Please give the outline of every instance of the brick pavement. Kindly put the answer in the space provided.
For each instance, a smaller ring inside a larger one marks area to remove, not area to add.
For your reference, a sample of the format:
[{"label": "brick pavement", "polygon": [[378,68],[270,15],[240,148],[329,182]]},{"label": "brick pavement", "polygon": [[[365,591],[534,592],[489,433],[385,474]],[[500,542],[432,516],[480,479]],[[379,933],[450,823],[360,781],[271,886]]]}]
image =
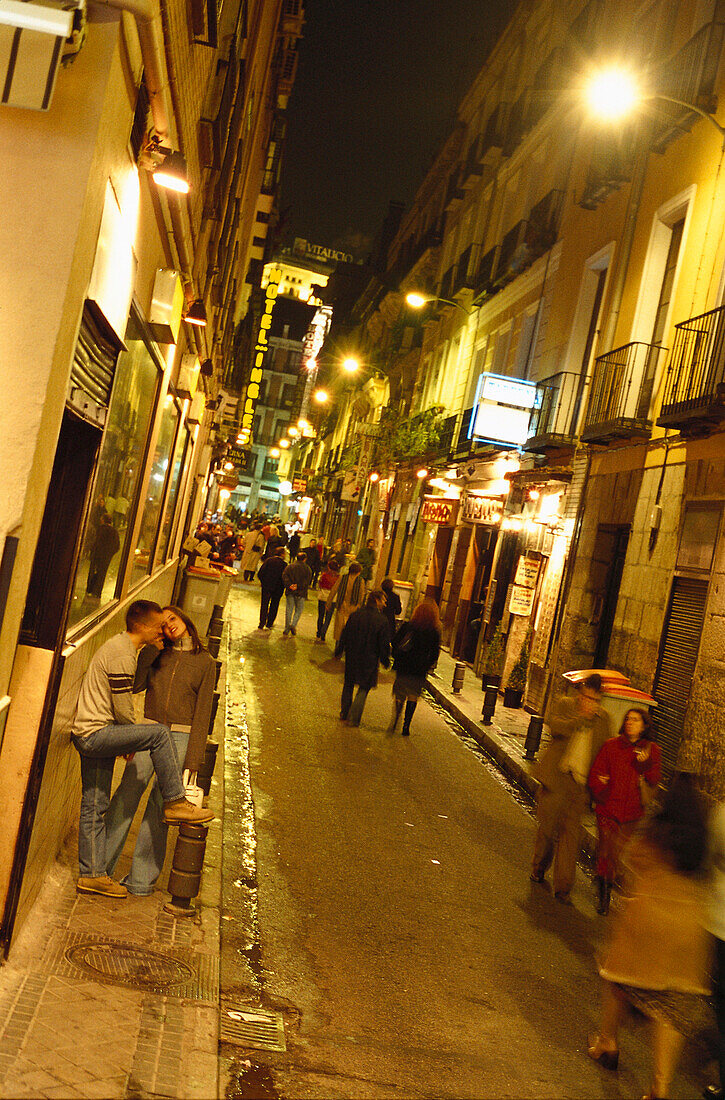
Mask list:
[{"label": "brick pavement", "polygon": [[[223,734],[209,801],[218,818],[210,826],[201,892],[194,917],[174,919],[163,911],[176,831],[171,829],[165,869],[153,896],[114,900],[76,894],[77,852],[75,837],[70,839],[46,880],[33,910],[14,942],[7,962],[0,970],[0,1096],[6,1100],[43,1097],[74,1098],[158,1097],[209,1098],[217,1096],[219,1009],[218,969],[221,874],[221,819],[223,804]],[[118,870],[118,878],[126,873],[135,836],[133,828]],[[224,707],[220,705],[217,729],[223,730]],[[224,669],[218,686],[224,700]]]}]

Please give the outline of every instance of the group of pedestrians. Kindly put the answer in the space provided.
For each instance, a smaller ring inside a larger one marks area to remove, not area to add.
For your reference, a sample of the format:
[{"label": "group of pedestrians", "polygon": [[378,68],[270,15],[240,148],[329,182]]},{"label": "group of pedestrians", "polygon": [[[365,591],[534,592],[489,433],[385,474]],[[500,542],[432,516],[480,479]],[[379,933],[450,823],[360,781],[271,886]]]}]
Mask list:
[{"label": "group of pedestrians", "polygon": [[[569,903],[580,847],[582,814],[592,801],[597,818],[597,911],[607,915],[614,884],[623,889],[598,966],[603,985],[600,1030],[589,1039],[588,1055],[605,1069],[615,1071],[619,1063],[619,1030],[631,1002],[650,1019],[652,1030],[652,1082],[649,1097],[668,1097],[682,1046],[687,1019],[696,1015],[695,1001],[712,990],[720,1040],[720,1084],[708,1086],[704,1095],[712,1100],[724,1100],[725,1071],[725,804],[714,813],[709,828],[704,804],[690,773],[678,773],[662,797],[655,798],[661,778],[661,752],[653,737],[648,713],[637,707],[628,709],[615,736],[608,716],[601,706],[602,680],[595,672],[578,684],[573,697],[561,697],[554,705],[550,720],[551,740],[539,763],[538,823],[530,879],[541,884],[552,865],[554,895],[560,902]],[[707,870],[710,882],[709,907],[703,879]]]}]

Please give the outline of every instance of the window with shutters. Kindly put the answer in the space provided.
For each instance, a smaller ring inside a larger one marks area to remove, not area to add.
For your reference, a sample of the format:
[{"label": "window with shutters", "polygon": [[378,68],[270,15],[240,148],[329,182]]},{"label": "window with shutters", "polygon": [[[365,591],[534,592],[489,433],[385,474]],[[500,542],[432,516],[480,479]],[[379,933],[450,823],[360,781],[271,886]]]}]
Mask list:
[{"label": "window with shutters", "polygon": [[658,704],[654,711],[653,722],[657,739],[662,751],[664,775],[669,778],[676,766],[705,619],[709,580],[721,519],[721,505],[716,503],[691,503],[686,509],[676,563],[676,574],[673,580],[662,636],[659,656],[652,693]]}]

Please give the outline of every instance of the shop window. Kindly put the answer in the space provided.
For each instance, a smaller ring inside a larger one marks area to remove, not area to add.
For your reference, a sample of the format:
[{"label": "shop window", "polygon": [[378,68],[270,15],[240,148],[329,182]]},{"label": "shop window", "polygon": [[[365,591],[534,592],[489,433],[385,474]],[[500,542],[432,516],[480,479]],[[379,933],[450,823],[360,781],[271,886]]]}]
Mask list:
[{"label": "shop window", "polygon": [[157,440],[145,495],[142,506],[142,516],[137,545],[134,550],[131,578],[132,586],[137,583],[150,572],[153,561],[153,550],[166,486],[168,482],[172,452],[179,422],[179,411],[172,397],[168,396],[162,415]]},{"label": "shop window", "polygon": [[160,372],[145,343],[137,320],[132,313],[125,337],[127,350],[119,356],[107,420],[99,455],[95,482],[81,547],[68,619],[69,628],[110,602],[116,594],[122,573],[121,564],[126,558],[133,524],[134,507],[144,466],[148,435],[158,387]]},{"label": "shop window", "polygon": [[172,549],[170,536],[172,528],[176,526],[175,521],[178,517],[178,501],[182,480],[181,476],[186,464],[189,451],[189,431],[184,429],[178,434],[171,468],[164,519],[159,541],[159,548],[156,558],[158,563],[166,562]]}]

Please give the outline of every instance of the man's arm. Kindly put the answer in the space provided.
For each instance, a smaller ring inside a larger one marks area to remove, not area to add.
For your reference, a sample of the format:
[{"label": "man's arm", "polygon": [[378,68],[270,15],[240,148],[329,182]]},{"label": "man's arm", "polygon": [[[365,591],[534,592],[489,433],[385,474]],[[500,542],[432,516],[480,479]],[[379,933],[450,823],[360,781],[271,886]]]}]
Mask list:
[{"label": "man's arm", "polygon": [[130,655],[121,659],[116,659],[112,668],[107,669],[107,673],[111,695],[111,702],[115,721],[120,725],[135,724],[135,717],[133,703],[133,693],[136,668],[136,660]]}]

